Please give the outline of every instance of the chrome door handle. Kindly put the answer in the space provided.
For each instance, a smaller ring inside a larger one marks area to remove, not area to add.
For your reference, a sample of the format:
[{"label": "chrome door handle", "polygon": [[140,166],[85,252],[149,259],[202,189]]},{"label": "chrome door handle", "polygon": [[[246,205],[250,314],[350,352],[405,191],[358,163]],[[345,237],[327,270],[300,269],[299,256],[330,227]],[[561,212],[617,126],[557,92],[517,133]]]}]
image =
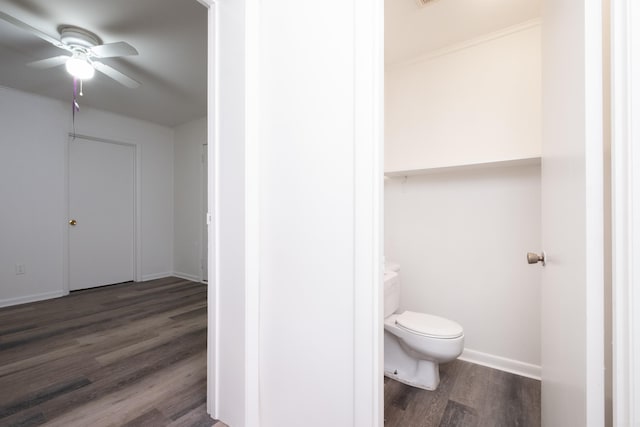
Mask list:
[{"label": "chrome door handle", "polygon": [[530,264],[535,264],[539,262],[541,262],[544,267],[546,264],[546,255],[544,251],[539,255],[531,252],[527,253],[527,262]]}]

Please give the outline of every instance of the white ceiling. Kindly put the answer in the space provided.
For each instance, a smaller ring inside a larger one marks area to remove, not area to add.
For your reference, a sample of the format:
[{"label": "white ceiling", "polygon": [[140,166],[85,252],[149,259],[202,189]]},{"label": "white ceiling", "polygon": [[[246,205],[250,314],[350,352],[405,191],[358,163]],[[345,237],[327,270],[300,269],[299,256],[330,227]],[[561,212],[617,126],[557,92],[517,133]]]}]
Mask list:
[{"label": "white ceiling", "polygon": [[[0,0],[0,10],[58,39],[57,27],[63,24],[82,27],[97,34],[106,43],[125,41],[137,49],[140,55],[120,58],[105,59],[101,61],[114,67],[142,83],[141,88],[129,89],[99,73],[91,80],[84,82],[84,96],[79,99],[80,107],[89,106],[145,120],[172,127],[206,115],[206,51],[207,17],[206,8],[194,0]],[[63,66],[46,70],[33,69],[25,63],[66,53],[26,31],[0,20],[0,85],[71,102],[72,92],[72,80]]]},{"label": "white ceiling", "polygon": [[540,0],[434,0],[423,7],[418,6],[416,0],[385,0],[385,63],[390,64],[405,61],[434,50],[496,31],[540,16]]},{"label": "white ceiling", "polygon": [[[0,10],[52,36],[58,36],[58,26],[65,24],[79,26],[95,33],[106,43],[126,41],[138,50],[138,56],[102,60],[142,83],[141,88],[129,89],[99,73],[84,85],[84,95],[80,100],[80,104],[150,121],[172,127],[206,115],[206,39],[207,25],[206,8],[195,0],[0,0]],[[387,63],[400,62],[448,45],[495,31],[540,16],[540,0],[434,0],[425,7],[419,7],[415,0],[385,0],[385,59]],[[72,80],[63,67],[41,70],[26,67],[25,63],[66,53],[25,31],[0,20],[0,86],[5,86],[71,102]]]}]

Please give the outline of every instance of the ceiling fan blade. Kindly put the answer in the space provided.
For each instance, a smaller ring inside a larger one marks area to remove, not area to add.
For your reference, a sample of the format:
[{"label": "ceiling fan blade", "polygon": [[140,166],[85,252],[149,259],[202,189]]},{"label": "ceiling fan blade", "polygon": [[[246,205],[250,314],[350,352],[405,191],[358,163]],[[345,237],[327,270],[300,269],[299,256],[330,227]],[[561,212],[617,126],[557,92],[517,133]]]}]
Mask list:
[{"label": "ceiling fan blade", "polygon": [[135,88],[140,87],[141,83],[129,77],[117,70],[103,63],[97,61],[93,61],[92,63],[95,69],[103,73],[109,77],[126,86],[130,88]]},{"label": "ceiling fan blade", "polygon": [[114,42],[116,43],[111,43],[95,46],[91,48],[91,52],[96,56],[101,58],[118,57],[123,56],[138,55],[138,51],[134,47],[129,44],[125,42]]},{"label": "ceiling fan blade", "polygon": [[0,18],[18,27],[31,33],[44,40],[61,49],[70,50],[67,46],[60,42],[60,40],[50,36],[43,32],[5,13],[0,11]]},{"label": "ceiling fan blade", "polygon": [[36,61],[30,62],[26,64],[27,66],[40,69],[46,69],[56,67],[65,64],[70,57],[66,55],[58,56]]}]

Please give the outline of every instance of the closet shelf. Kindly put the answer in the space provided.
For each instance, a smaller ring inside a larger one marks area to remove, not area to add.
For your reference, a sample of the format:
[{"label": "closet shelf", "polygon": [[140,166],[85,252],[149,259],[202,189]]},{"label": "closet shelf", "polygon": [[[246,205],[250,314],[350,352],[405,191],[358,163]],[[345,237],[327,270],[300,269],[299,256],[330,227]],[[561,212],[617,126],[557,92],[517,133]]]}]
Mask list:
[{"label": "closet shelf", "polygon": [[531,157],[529,158],[524,158],[505,160],[477,163],[456,165],[440,167],[436,167],[421,169],[387,171],[383,175],[387,178],[401,177],[419,175],[435,174],[451,172],[465,171],[507,167],[541,165],[541,157]]}]

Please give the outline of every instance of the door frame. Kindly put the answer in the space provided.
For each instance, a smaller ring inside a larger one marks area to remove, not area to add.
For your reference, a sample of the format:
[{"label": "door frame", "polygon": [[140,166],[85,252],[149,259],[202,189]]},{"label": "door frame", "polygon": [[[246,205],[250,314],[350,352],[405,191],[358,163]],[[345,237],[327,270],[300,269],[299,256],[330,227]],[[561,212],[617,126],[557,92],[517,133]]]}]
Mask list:
[{"label": "door frame", "polygon": [[218,302],[219,284],[217,267],[218,263],[218,200],[218,165],[217,161],[219,157],[218,130],[218,60],[217,56],[218,48],[218,27],[216,8],[216,0],[195,0],[207,9],[207,132],[206,143],[208,147],[207,154],[207,212],[206,217],[208,239],[207,244],[208,289],[207,296],[207,394],[206,399],[207,413],[218,419],[219,401],[218,360],[219,362]]},{"label": "door frame", "polygon": [[611,111],[612,133],[612,223],[613,363],[613,425],[638,425],[640,421],[640,369],[638,362],[640,355],[640,315],[640,291],[640,228],[640,172],[640,150],[638,146],[640,139],[640,126],[637,122],[637,115],[640,110],[640,79],[637,74],[640,64],[640,33],[631,23],[640,21],[640,7],[635,0],[611,0],[611,80],[612,96]]},{"label": "door frame", "polygon": [[384,0],[354,0],[354,8],[358,11],[354,24],[354,150],[354,258],[354,426],[384,426],[384,294],[383,285],[384,257],[384,103]]},{"label": "door frame", "polygon": [[76,139],[81,139],[89,141],[119,145],[132,147],[134,158],[134,209],[133,218],[134,224],[133,247],[133,268],[134,266],[133,279],[138,282],[142,281],[141,254],[141,229],[140,225],[141,221],[141,164],[140,145],[135,143],[124,142],[70,132],[65,147],[65,163],[64,167],[65,173],[64,199],[65,203],[65,231],[63,234],[63,291],[66,296],[70,291],[70,261],[69,228],[66,223],[70,217],[70,170],[70,143]]},{"label": "door frame", "polygon": [[[209,223],[208,214],[209,210],[208,203],[208,171],[209,167],[208,162],[208,143],[202,144],[201,161],[201,175],[200,177],[203,188],[201,190],[200,213],[205,215],[200,222],[200,271],[199,278],[201,283],[206,284],[208,283],[208,221]],[[204,268],[206,262],[207,268],[207,280],[204,276]]]}]

